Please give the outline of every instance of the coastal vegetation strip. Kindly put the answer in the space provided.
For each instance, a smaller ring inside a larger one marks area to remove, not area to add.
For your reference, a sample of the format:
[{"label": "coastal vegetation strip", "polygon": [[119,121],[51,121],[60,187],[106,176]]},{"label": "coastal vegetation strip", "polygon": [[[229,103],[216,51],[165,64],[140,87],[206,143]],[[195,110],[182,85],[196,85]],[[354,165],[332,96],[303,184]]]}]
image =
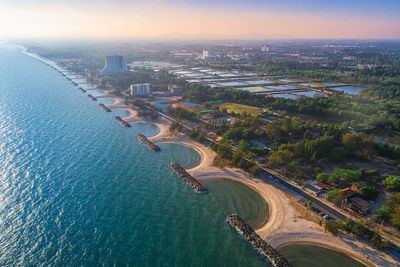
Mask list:
[{"label": "coastal vegetation strip", "polygon": [[116,120],[123,126],[127,128],[130,128],[131,126],[131,125],[120,117],[118,116],[116,116],[115,119]]},{"label": "coastal vegetation strip", "polygon": [[137,139],[141,142],[148,148],[153,151],[157,152],[161,151],[160,147],[156,145],[152,142],[145,136],[144,135],[139,133],[139,134],[136,135]]},{"label": "coastal vegetation strip", "polygon": [[198,193],[208,193],[208,190],[198,181],[189,174],[186,171],[186,170],[177,163],[175,162],[171,162],[169,165],[171,169],[175,171],[190,187]]},{"label": "coastal vegetation strip", "polygon": [[265,241],[256,233],[252,227],[247,224],[237,215],[234,214],[227,217],[227,222],[237,231],[242,235],[258,250],[270,260],[273,266],[280,267],[285,267],[292,266],[284,256],[283,256],[276,250]]}]

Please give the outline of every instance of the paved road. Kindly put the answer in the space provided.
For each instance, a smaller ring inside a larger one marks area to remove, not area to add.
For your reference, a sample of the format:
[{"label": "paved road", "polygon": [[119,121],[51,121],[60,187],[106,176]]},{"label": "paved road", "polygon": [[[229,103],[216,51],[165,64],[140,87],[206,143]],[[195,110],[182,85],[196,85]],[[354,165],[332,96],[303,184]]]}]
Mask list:
[{"label": "paved road", "polygon": [[[348,218],[355,220],[355,218],[343,212],[337,208],[330,205],[326,203],[314,196],[305,191],[300,187],[293,184],[289,182],[283,177],[272,170],[265,167],[259,162],[255,161],[255,162],[260,168],[267,176],[271,176],[277,181],[285,187],[289,188],[291,190],[295,193],[299,195],[312,202],[314,207],[316,207],[331,217],[335,219],[344,220]],[[152,108],[148,108],[171,121],[176,121],[176,119],[156,110]],[[381,232],[381,236],[382,235],[389,240],[400,250],[400,245],[389,236]],[[180,122],[186,130],[191,130],[192,128],[181,121]],[[232,145],[228,146],[233,154],[238,148]],[[216,141],[206,136],[204,138],[210,142],[214,142]]]}]

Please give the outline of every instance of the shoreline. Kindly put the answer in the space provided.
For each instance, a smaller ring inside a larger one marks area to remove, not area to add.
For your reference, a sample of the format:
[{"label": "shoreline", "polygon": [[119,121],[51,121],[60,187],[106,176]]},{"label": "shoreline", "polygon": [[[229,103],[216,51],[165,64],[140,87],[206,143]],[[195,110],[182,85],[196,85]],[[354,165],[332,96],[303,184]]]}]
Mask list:
[{"label": "shoreline", "polygon": [[[162,117],[153,122],[147,119],[137,117],[137,111],[122,103],[123,101],[120,97],[109,95],[106,98],[116,99],[119,101],[106,107],[113,109],[124,109],[129,111],[132,115],[122,118],[128,122],[145,123],[150,122],[160,128],[160,133],[148,139],[156,144],[161,143],[175,143],[188,146],[197,151],[201,157],[200,164],[186,171],[200,181],[204,179],[217,179],[222,178],[236,181],[248,186],[260,194],[268,204],[269,217],[267,222],[255,231],[259,235],[274,247],[278,248],[291,243],[310,243],[313,245],[320,246],[335,250],[349,255],[356,255],[352,258],[358,259],[369,266],[397,266],[397,262],[392,258],[382,252],[378,251],[367,244],[346,235],[340,234],[336,237],[324,232],[323,228],[315,223],[304,219],[292,204],[286,194],[290,194],[280,188],[271,181],[252,177],[240,169],[232,168],[219,168],[211,165],[216,153],[211,149],[183,135],[173,137],[167,136],[169,121]],[[26,51],[20,52],[44,63],[62,74],[67,71],[60,68],[56,63]]]},{"label": "shoreline", "polygon": [[233,168],[229,167],[221,168],[213,166],[212,162],[216,154],[211,148],[195,141],[184,135],[172,136],[167,136],[162,130],[159,134],[149,139],[157,144],[164,143],[174,143],[188,146],[197,151],[201,156],[201,162],[196,166],[186,171],[200,181],[208,179],[227,179],[242,183],[258,193],[267,202],[269,215],[267,222],[262,226],[255,230],[261,237],[275,248],[279,248],[290,243],[301,243],[324,247],[328,249],[343,253],[367,266],[397,266],[396,260],[384,253],[375,249],[369,245],[350,236],[341,233],[336,237],[324,231],[323,227],[302,217],[293,205],[289,198],[298,198],[279,187],[270,180],[253,177],[238,168]]}]

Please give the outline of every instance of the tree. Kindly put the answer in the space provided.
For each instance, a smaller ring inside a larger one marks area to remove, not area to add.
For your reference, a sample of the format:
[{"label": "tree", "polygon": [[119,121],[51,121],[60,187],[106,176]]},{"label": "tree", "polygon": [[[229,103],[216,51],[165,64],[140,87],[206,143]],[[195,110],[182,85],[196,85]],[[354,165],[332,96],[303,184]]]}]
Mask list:
[{"label": "tree", "polygon": [[338,234],[338,230],[339,226],[336,222],[328,221],[326,221],[324,227],[325,231],[327,231],[331,233],[336,236]]},{"label": "tree", "polygon": [[321,173],[317,175],[316,180],[320,182],[327,183],[328,181],[329,176],[330,178],[330,174],[326,173]]},{"label": "tree", "polygon": [[249,151],[251,146],[246,140],[242,139],[241,139],[238,144],[239,149],[240,149],[245,152]]},{"label": "tree", "polygon": [[344,196],[343,192],[339,189],[337,188],[335,188],[327,192],[328,195],[328,198],[332,201],[337,204],[340,204],[343,199],[344,201]]},{"label": "tree", "polygon": [[386,250],[390,247],[390,243],[386,240],[382,239],[381,235],[376,232],[374,232],[374,234],[370,240],[370,243],[375,247],[381,250]]},{"label": "tree", "polygon": [[379,194],[379,192],[374,186],[370,186],[368,185],[364,182],[357,182],[352,185],[354,185],[358,188],[357,195],[364,199],[369,200],[375,200]]},{"label": "tree", "polygon": [[336,147],[331,151],[329,156],[331,160],[337,163],[340,163],[344,161],[345,159],[345,151],[343,147]]},{"label": "tree", "polygon": [[182,129],[182,125],[179,122],[175,121],[170,125],[169,130],[169,132],[172,134],[176,134],[178,132]]},{"label": "tree", "polygon": [[329,177],[328,180],[330,183],[336,184],[342,181],[350,183],[356,182],[361,180],[361,178],[362,174],[360,170],[355,171],[357,170],[345,169],[335,168]]},{"label": "tree", "polygon": [[293,154],[293,153],[287,150],[279,150],[274,152],[269,156],[268,161],[269,166],[273,167],[277,167],[288,164],[292,159],[294,155]]},{"label": "tree", "polygon": [[384,220],[389,221],[390,219],[391,210],[390,207],[386,206],[383,206],[377,210],[376,214],[373,215],[374,218],[379,221],[383,221]]},{"label": "tree", "polygon": [[358,156],[363,157],[370,157],[373,155],[374,147],[374,143],[373,138],[374,137],[359,133],[355,134],[351,133],[347,133],[343,136],[342,141],[345,147],[352,153]]},{"label": "tree", "polygon": [[391,216],[391,223],[399,227],[400,227],[400,205],[396,205],[392,211]]},{"label": "tree", "polygon": [[390,208],[390,222],[395,225],[399,227],[400,227],[400,192],[394,192],[396,193],[392,193],[387,202],[386,201],[386,205]]},{"label": "tree", "polygon": [[229,149],[228,145],[225,143],[219,143],[217,150],[217,154],[223,158],[228,159],[230,159],[232,155],[231,156],[231,151]]},{"label": "tree", "polygon": [[244,155],[243,151],[239,149],[237,149],[233,155],[232,158],[232,162],[231,160],[232,165],[237,166],[241,159],[243,159]]},{"label": "tree", "polygon": [[249,171],[252,175],[256,176],[258,175],[260,171],[260,167],[256,165],[252,166],[249,170]]},{"label": "tree", "polygon": [[389,176],[384,181],[383,179],[382,184],[386,186],[390,191],[400,191],[400,179],[399,177]]},{"label": "tree", "polygon": [[396,193],[392,193],[389,198],[386,204],[387,204],[392,210],[395,206],[400,205],[400,192],[394,192]]}]

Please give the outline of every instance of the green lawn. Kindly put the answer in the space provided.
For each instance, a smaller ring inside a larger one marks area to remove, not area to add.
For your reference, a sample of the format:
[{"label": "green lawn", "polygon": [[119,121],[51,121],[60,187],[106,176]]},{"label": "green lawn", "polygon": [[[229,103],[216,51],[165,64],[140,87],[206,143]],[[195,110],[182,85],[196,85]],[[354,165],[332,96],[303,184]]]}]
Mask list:
[{"label": "green lawn", "polygon": [[244,112],[248,114],[255,115],[257,115],[261,113],[263,111],[260,109],[255,107],[244,105],[237,104],[231,103],[227,103],[219,106],[220,111],[223,111],[221,110],[225,109],[229,112],[235,113],[237,114],[241,114]]}]

